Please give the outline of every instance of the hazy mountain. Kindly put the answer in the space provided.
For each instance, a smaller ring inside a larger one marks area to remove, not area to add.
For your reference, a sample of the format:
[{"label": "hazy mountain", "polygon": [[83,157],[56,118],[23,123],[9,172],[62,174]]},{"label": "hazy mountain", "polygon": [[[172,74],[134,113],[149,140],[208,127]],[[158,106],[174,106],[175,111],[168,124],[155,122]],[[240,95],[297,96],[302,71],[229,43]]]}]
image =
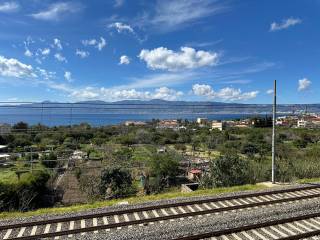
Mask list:
[{"label": "hazy mountain", "polygon": [[[113,102],[97,101],[83,101],[72,103],[63,103],[47,101],[39,103],[12,105],[0,105],[0,113],[15,114],[37,114],[41,113],[72,114],[103,114],[110,113],[125,114],[132,113],[136,114],[171,113],[189,113],[193,114],[200,113],[205,113],[250,114],[263,114],[272,112],[272,104],[254,104],[232,103],[201,101],[169,101],[157,99],[156,99],[146,101],[140,100],[126,100]],[[278,112],[286,113],[313,112],[320,113],[320,104],[282,104],[277,106]]]}]

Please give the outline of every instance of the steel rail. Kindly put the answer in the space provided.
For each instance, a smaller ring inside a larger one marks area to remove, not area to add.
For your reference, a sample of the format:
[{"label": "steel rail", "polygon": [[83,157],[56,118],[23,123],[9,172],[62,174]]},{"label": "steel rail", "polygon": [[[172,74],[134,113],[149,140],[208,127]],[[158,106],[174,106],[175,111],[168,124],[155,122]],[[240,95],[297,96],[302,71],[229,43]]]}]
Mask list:
[{"label": "steel rail", "polygon": [[[36,226],[57,223],[73,221],[117,215],[161,209],[164,209],[174,207],[183,206],[213,202],[218,202],[228,200],[238,199],[252,197],[256,197],[277,194],[295,192],[299,191],[310,190],[319,188],[319,186],[312,185],[314,186],[309,186],[296,188],[292,189],[282,189],[273,191],[257,193],[241,194],[243,195],[221,197],[196,200],[174,203],[165,204],[153,206],[149,206],[138,208],[132,208],[128,209],[104,212],[74,216],[36,221],[31,221],[23,223],[19,223],[11,224],[0,226],[0,230],[14,229],[24,227]],[[220,212],[228,211],[247,208],[251,208],[259,206],[275,204],[280,203],[320,197],[320,193],[317,194],[280,199],[273,200],[254,203],[244,204],[226,207],[217,208],[206,210],[185,213],[145,219],[125,222],[111,225],[105,225],[103,226],[109,226],[104,228],[111,228],[145,223],[185,217]]]},{"label": "steel rail", "polygon": [[[319,217],[320,217],[320,212],[315,213],[302,215],[294,217],[285,218],[277,220],[268,221],[260,223],[231,228],[209,232],[202,233],[196,234],[189,236],[183,236],[171,239],[174,240],[195,240],[208,238],[212,237],[216,237],[224,235],[228,235],[234,233],[238,233],[243,231],[247,231],[255,229],[278,225],[303,220]],[[294,240],[312,236],[319,235],[320,234],[320,230],[313,230],[315,231],[311,231],[304,233],[298,234],[286,237],[278,238],[278,240]]]},{"label": "steel rail", "polygon": [[[28,239],[36,239],[75,234],[86,232],[91,232],[99,230],[119,228],[120,227],[151,223],[152,222],[156,222],[174,219],[183,218],[214,213],[216,212],[229,211],[243,208],[243,204],[238,206],[235,206],[223,208],[184,213],[180,214],[150,218],[129,221],[125,222],[113,223],[102,225],[93,226],[82,228],[78,228],[70,230],[65,230],[57,232],[43,233],[30,236],[25,236],[12,238],[8,238],[8,240],[15,239],[23,240]],[[179,240],[200,239],[207,237],[217,236],[229,234],[235,232],[244,231],[257,228],[289,222],[292,222],[291,219],[294,221],[305,219],[306,217],[298,216],[300,217],[279,220],[273,221],[252,225],[245,226],[232,229],[228,229],[220,231],[202,234],[193,236],[189,236],[181,238],[178,238]],[[247,207],[245,208],[278,203],[284,202],[288,202],[287,199],[280,199],[278,200],[270,201],[250,204],[244,205]],[[300,197],[293,198],[289,201],[294,201],[308,198],[312,198],[309,196],[302,196]],[[320,211],[319,213],[307,215],[307,218],[317,217],[320,216]],[[317,197],[320,197],[320,194],[317,194]]]}]

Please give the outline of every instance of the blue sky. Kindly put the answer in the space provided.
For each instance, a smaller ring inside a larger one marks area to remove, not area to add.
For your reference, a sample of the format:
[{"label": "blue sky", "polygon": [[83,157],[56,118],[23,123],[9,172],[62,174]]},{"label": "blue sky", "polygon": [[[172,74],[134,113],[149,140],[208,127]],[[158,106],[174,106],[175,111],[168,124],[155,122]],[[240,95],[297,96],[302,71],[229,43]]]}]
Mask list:
[{"label": "blue sky", "polygon": [[0,2],[0,101],[41,101],[45,100],[73,102],[83,100],[97,100],[114,101],[126,99],[151,99],[213,101],[257,103],[271,103],[273,79],[278,79],[278,97],[280,103],[320,103],[319,65],[320,53],[320,20],[319,15],[320,1],[316,0],[303,1],[297,0],[249,0],[245,1],[235,0],[220,1],[216,0],[142,0],[132,1],[126,0],[56,1],[42,0],[14,1],[6,0]]}]

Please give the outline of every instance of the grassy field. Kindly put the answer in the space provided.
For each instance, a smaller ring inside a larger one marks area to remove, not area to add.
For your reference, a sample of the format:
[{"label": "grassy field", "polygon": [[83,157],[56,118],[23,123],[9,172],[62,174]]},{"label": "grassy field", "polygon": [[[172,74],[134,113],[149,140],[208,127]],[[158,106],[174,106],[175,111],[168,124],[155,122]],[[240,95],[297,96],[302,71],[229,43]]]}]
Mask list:
[{"label": "grassy field", "polygon": [[0,170],[0,183],[4,183],[5,184],[10,183],[14,183],[18,182],[18,178],[14,171],[6,170]]},{"label": "grassy field", "polygon": [[96,202],[92,203],[75,205],[68,207],[59,207],[53,208],[39,209],[34,211],[24,212],[4,212],[0,213],[0,219],[5,219],[9,218],[22,217],[34,216],[44,214],[56,214],[69,212],[74,212],[104,207],[115,205],[121,202],[127,202],[131,204],[139,203],[158,200],[179,198],[180,197],[190,197],[194,196],[215,195],[223,193],[234,192],[249,190],[256,190],[269,188],[262,184],[257,185],[248,185],[238,186],[226,188],[220,188],[201,190],[196,191],[189,193],[182,193],[178,190],[172,191],[165,193],[145,196],[125,198],[126,199],[117,199],[113,200]]},{"label": "grassy field", "polygon": [[309,178],[307,179],[301,179],[297,181],[297,182],[301,184],[312,183],[319,183],[320,182],[320,178]]}]

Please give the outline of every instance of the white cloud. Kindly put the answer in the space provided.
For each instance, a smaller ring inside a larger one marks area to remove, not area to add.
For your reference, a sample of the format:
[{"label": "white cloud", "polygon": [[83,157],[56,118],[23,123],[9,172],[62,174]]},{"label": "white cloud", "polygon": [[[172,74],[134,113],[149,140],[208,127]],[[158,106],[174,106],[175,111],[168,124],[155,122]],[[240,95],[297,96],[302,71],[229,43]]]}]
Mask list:
[{"label": "white cloud", "polygon": [[96,47],[100,52],[106,45],[106,40],[102,37],[100,37],[100,41],[95,39],[81,40],[83,41],[81,41],[84,46],[92,46]]},{"label": "white cloud", "polygon": [[108,28],[109,26],[109,28],[113,28],[117,30],[118,33],[127,32],[134,33],[134,32],[133,28],[129,25],[119,22],[114,22],[116,23],[109,24]]},{"label": "white cloud", "polygon": [[226,101],[235,101],[248,100],[254,98],[258,95],[259,91],[243,92],[239,89],[230,88],[230,87],[223,88],[218,91],[214,91],[210,85],[202,84],[196,84],[192,86],[192,92],[197,96],[202,96],[206,97],[210,99],[220,99]]},{"label": "white cloud", "polygon": [[98,48],[99,52],[100,51],[106,46],[106,42],[104,38],[102,37],[100,37],[100,43],[99,41],[96,47]]},{"label": "white cloud", "polygon": [[75,54],[81,58],[85,58],[89,56],[91,54],[87,51],[85,51],[77,49]]},{"label": "white cloud", "polygon": [[84,100],[91,99],[95,99],[99,97],[99,94],[94,88],[90,87],[86,87],[86,88],[78,90],[75,90],[70,93],[71,98],[72,97],[75,97],[77,99]]},{"label": "white cloud", "polygon": [[50,49],[48,48],[44,48],[46,49],[42,49],[41,52],[42,55],[46,56],[50,54]]},{"label": "white cloud", "polygon": [[31,65],[28,65],[23,63],[16,59],[12,58],[9,59],[4,57],[0,55],[0,75],[6,77],[14,77],[18,78],[31,77],[33,78],[37,76],[34,71],[34,70]]},{"label": "white cloud", "polygon": [[55,72],[48,71],[44,69],[42,69],[38,67],[37,68],[37,73],[39,73],[39,77],[40,76],[45,80],[49,80],[54,78],[56,74]]},{"label": "white cloud", "polygon": [[14,2],[2,2],[4,3],[0,3],[0,12],[6,13],[10,13],[15,12],[19,10],[20,6],[18,3]]},{"label": "white cloud", "polygon": [[186,71],[184,72],[174,73],[169,73],[151,74],[144,76],[131,78],[132,82],[128,84],[119,86],[118,88],[151,88],[165,86],[172,86],[181,84],[198,79],[201,76],[197,73]]},{"label": "white cloud", "polygon": [[144,14],[142,18],[137,20],[141,25],[146,26],[144,25],[151,26],[155,31],[162,32],[167,32],[186,27],[190,27],[194,23],[199,21],[204,18],[218,14],[224,11],[228,8],[226,4],[222,4],[221,1],[213,0],[190,0],[186,1],[182,0],[158,0],[155,9],[154,13],[148,13]]},{"label": "white cloud", "polygon": [[192,69],[207,66],[212,66],[217,64],[218,58],[218,54],[201,50],[197,51],[195,49],[188,47],[181,47],[181,52],[175,52],[164,47],[160,47],[152,50],[142,49],[138,57],[146,62],[148,67],[152,69],[159,69],[172,71],[176,71],[186,69]]},{"label": "white cloud", "polygon": [[62,50],[63,48],[61,42],[61,40],[57,38],[54,38],[53,41],[53,45],[51,45],[52,47],[57,49],[58,50]]},{"label": "white cloud", "polygon": [[300,79],[298,82],[298,91],[303,91],[308,89],[312,83],[311,81],[306,78],[302,78],[304,79]]},{"label": "white cloud", "polygon": [[80,100],[93,99],[99,99],[109,101],[132,99],[148,100],[152,99],[175,100],[179,99],[183,94],[181,91],[177,91],[166,87],[162,87],[155,89],[152,91],[138,91],[135,89],[124,89],[104,88],[100,88],[87,87],[75,90],[69,89],[68,91],[70,96]]},{"label": "white cloud", "polygon": [[55,3],[50,5],[46,10],[43,10],[33,14],[31,14],[32,17],[39,20],[53,21],[57,21],[61,20],[61,18],[68,15],[72,13],[75,13],[81,10],[81,5],[69,2],[58,2],[60,3]]},{"label": "white cloud", "polygon": [[214,92],[211,86],[210,85],[202,84],[196,84],[192,86],[192,90],[195,95],[200,96],[212,97],[214,94]]},{"label": "white cloud", "polygon": [[64,77],[66,81],[71,82],[73,81],[71,72],[70,71],[66,71],[64,74]]},{"label": "white cloud", "polygon": [[125,64],[126,65],[130,63],[130,60],[128,56],[124,55],[123,54],[120,58],[120,60],[119,64],[121,65]]},{"label": "white cloud", "polygon": [[54,56],[57,60],[61,62],[65,62],[66,64],[67,60],[61,53],[56,53]]},{"label": "white cloud", "polygon": [[35,60],[38,64],[42,64],[42,60],[38,58],[35,59]]},{"label": "white cloud", "polygon": [[277,31],[289,28],[289,27],[294,26],[298,24],[302,23],[302,20],[298,18],[291,18],[293,17],[283,20],[281,21],[283,22],[277,23],[275,22],[271,23],[270,27],[270,31]]},{"label": "white cloud", "polygon": [[31,36],[28,36],[24,42],[23,42],[25,46],[28,46],[34,43],[35,43],[35,42]]},{"label": "white cloud", "polygon": [[267,92],[265,93],[270,95],[274,93],[274,90],[273,89],[269,89],[266,91]]},{"label": "white cloud", "polygon": [[157,89],[156,89],[152,97],[154,99],[160,99],[169,100],[171,101],[176,100],[183,95],[183,93],[182,91],[178,91],[171,89],[167,87],[161,87]]},{"label": "white cloud", "polygon": [[115,0],[114,3],[113,7],[114,6],[116,8],[120,7],[124,4],[124,0]]},{"label": "white cloud", "polygon": [[32,57],[33,55],[33,53],[27,48],[26,47],[24,54],[24,55],[28,57]]},{"label": "white cloud", "polygon": [[87,40],[83,40],[81,41],[84,46],[88,46],[89,45],[93,46],[97,44],[97,40],[95,39],[91,39]]}]

